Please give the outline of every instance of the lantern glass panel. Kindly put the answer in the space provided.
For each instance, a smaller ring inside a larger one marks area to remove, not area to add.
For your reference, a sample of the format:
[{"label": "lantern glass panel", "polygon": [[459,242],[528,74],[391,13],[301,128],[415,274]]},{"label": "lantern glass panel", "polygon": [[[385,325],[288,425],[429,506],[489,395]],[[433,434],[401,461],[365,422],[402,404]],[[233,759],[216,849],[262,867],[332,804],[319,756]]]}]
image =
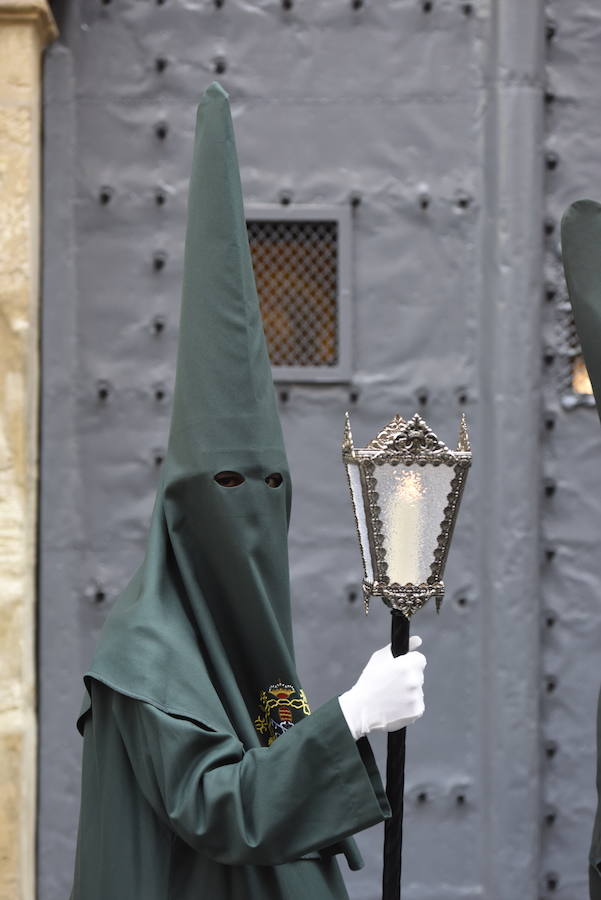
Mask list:
[{"label": "lantern glass panel", "polygon": [[355,464],[347,464],[347,469],[353,502],[356,515],[361,547],[365,570],[365,576],[369,582],[374,580],[373,568],[368,533],[359,465]]},{"label": "lantern glass panel", "polygon": [[376,466],[375,471],[387,567],[386,574],[390,582],[402,585],[425,583],[430,575],[451,487],[455,469],[446,465],[407,466],[385,463]]}]

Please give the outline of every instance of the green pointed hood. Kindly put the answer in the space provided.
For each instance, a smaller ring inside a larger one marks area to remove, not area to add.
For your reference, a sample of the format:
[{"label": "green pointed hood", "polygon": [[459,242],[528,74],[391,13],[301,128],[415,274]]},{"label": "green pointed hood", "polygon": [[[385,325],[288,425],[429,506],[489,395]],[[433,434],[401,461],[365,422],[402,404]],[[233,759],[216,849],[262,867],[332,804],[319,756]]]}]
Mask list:
[{"label": "green pointed hood", "polygon": [[576,327],[597,404],[597,410],[601,418],[601,204],[590,200],[581,200],[572,204],[566,211],[562,219],[561,230],[562,256],[569,296],[573,308]]},{"label": "green pointed hood", "polygon": [[[189,201],[177,368],[169,443],[153,513],[145,560],[109,614],[86,682],[95,677],[125,694],[148,700],[166,711],[193,718],[209,728],[233,730],[246,746],[266,742],[287,725],[268,718],[270,688],[282,683],[296,701],[294,717],[306,713],[295,668],[291,628],[287,542],[291,487],[250,257],[232,123],[226,92],[216,82],[206,91],[198,107]],[[238,484],[226,487],[214,477],[225,471],[238,473]]]},{"label": "green pointed hood", "polygon": [[227,94],[218,83],[212,83],[198,105],[194,153],[190,183],[176,383],[171,428],[172,435],[187,428],[191,443],[204,451],[253,447],[284,450],[273,385],[255,285],[246,227],[233,127]]}]

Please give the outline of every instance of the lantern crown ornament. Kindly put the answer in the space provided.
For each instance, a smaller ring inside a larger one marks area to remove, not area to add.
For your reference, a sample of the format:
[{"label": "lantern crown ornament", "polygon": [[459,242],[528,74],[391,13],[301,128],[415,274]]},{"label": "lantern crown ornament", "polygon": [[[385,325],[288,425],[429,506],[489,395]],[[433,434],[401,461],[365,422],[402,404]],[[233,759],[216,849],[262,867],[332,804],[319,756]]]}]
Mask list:
[{"label": "lantern crown ornament", "polygon": [[465,481],[472,457],[465,417],[461,419],[457,450],[450,450],[418,414],[407,420],[397,415],[363,448],[355,448],[349,416],[347,412],[342,450],[352,500],[364,571],[363,590],[366,614],[371,596],[380,596],[387,605],[409,617],[433,596],[438,611],[444,594],[443,573]]}]

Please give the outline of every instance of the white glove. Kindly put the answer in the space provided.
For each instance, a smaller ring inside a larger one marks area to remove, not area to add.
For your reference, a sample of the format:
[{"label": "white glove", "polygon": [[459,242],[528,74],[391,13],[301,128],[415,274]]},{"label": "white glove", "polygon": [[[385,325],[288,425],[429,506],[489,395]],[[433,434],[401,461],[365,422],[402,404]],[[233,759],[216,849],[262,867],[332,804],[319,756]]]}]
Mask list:
[{"label": "white glove", "polygon": [[426,661],[424,655],[416,651],[422,644],[421,638],[414,636],[410,638],[408,654],[394,658],[391,652],[391,644],[373,654],[353,687],[339,697],[339,703],[350,730],[355,740],[373,730],[395,731],[413,723],[424,714],[423,684]]}]

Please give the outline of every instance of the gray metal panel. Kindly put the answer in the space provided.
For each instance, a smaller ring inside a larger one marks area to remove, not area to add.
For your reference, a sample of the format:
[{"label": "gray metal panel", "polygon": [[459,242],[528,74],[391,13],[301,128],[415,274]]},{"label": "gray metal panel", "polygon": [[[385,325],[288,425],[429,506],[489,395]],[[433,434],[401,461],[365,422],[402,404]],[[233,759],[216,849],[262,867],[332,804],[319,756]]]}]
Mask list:
[{"label": "gray metal panel", "polygon": [[539,437],[540,393],[540,284],[542,265],[543,180],[540,153],[543,131],[543,4],[509,0],[498,5],[490,49],[496,77],[486,118],[486,144],[491,165],[484,168],[488,222],[483,231],[485,262],[483,269],[480,345],[482,438],[478,489],[480,526],[478,552],[481,577],[479,588],[484,605],[481,638],[483,671],[482,752],[486,836],[482,861],[485,895],[505,900],[538,896],[540,846],[539,643],[539,504],[541,472]]},{"label": "gray metal panel", "polygon": [[87,606],[81,602],[79,576],[85,551],[82,522],[80,469],[76,433],[76,392],[78,366],[76,241],[72,204],[75,161],[74,85],[70,54],[66,49],[56,47],[46,63],[44,134],[44,259],[42,289],[42,335],[41,478],[38,649],[40,729],[40,777],[39,812],[38,853],[41,897],[67,897],[65,867],[72,868],[73,816],[78,800],[81,741],[72,726],[74,701],[80,687],[73,684],[73,672],[84,664],[94,638]]},{"label": "gray metal panel", "polygon": [[[566,412],[545,452],[561,475],[557,496],[543,513],[545,532],[557,536],[556,569],[543,572],[544,602],[561,610],[563,585],[582,598],[545,643],[545,671],[563,673],[578,647],[578,659],[550,698],[539,665],[538,501],[542,477],[539,441],[542,188],[542,24],[540,4],[505,0],[474,6],[441,0],[427,14],[417,2],[366,3],[356,12],[347,2],[298,3],[287,13],[275,2],[145,2],[85,2],[62,5],[63,39],[47,53],[45,112],[45,228],[40,606],[40,900],[62,900],[69,892],[77,816],[80,743],[74,728],[84,672],[105,611],[141,558],[157,474],[156,458],[165,443],[174,371],[187,187],[196,101],[213,74],[215,57],[225,57],[227,71],[219,78],[231,94],[247,205],[277,205],[281,190],[292,192],[290,208],[346,205],[353,190],[362,196],[353,216],[353,393],[341,384],[291,385],[281,411],[295,484],[290,546],[296,640],[300,670],[313,706],[350,686],[371,651],[387,640],[388,612],[377,604],[366,620],[359,603],[361,566],[340,452],[344,412],[350,405],[357,442],[371,438],[396,410],[408,415],[418,408],[443,440],[454,442],[461,411],[467,412],[476,455],[445,576],[449,592],[440,617],[429,607],[414,620],[428,656],[425,717],[408,732],[405,895],[409,900],[537,898],[540,842],[546,868],[562,870],[557,896],[572,900],[584,896],[586,848],[592,803],[592,664],[599,656],[590,622],[600,573],[592,550],[601,512],[584,479],[592,479],[601,437],[591,411]],[[346,877],[353,900],[379,898],[381,828],[359,836],[368,867]],[[576,145],[574,128],[595,138],[596,111],[585,125],[565,103],[565,147],[584,157],[573,183],[595,177],[595,154]],[[553,833],[543,826],[539,778],[542,772],[548,795],[568,812]],[[538,705],[542,694],[545,731],[568,749],[540,767]],[[582,37],[587,108],[594,107],[594,55]],[[590,14],[591,3],[578,3],[576,20],[564,11],[566,33]],[[563,51],[561,78],[570,81],[578,51]],[[153,253],[167,254],[162,271],[153,271]],[[108,205],[98,202],[103,184],[114,190]],[[566,201],[566,190],[552,199],[554,210]],[[154,129],[163,120],[169,128],[163,140]],[[166,203],[155,204],[156,187],[165,190]],[[161,73],[154,65],[160,55],[169,61]],[[382,763],[385,742],[374,740]]]}]

